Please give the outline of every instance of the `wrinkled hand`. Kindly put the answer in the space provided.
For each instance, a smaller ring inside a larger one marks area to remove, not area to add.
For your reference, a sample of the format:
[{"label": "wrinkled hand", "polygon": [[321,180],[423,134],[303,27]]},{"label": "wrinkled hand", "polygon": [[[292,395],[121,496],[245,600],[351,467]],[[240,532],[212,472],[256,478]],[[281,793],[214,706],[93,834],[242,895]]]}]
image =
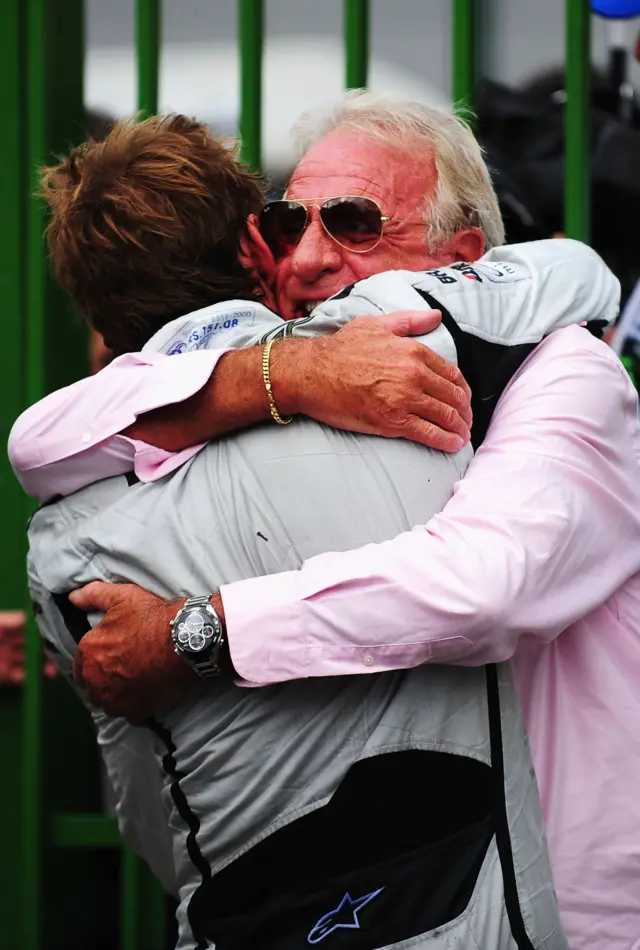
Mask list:
[{"label": "wrinkled hand", "polygon": [[[289,384],[297,386],[293,400],[295,410],[336,428],[370,434],[411,439],[430,447],[450,452],[456,451],[469,441],[471,420],[470,390],[459,369],[419,342],[409,337],[429,332],[440,323],[440,311],[403,311],[379,317],[359,317],[334,334],[314,339],[299,349],[300,361],[288,370],[274,362],[272,372],[276,402],[280,404],[274,372],[286,373]],[[272,357],[277,360],[277,346],[273,346]],[[283,406],[290,401],[285,396]]]},{"label": "wrinkled hand", "polygon": [[93,582],[70,595],[71,602],[84,611],[100,611],[106,614],[100,623],[82,638],[74,662],[74,679],[85,691],[88,701],[113,716],[123,716],[135,725],[143,724],[149,717],[178,698],[195,679],[195,675],[176,654],[171,640],[169,624],[180,606],[175,602],[170,603],[135,585]]}]

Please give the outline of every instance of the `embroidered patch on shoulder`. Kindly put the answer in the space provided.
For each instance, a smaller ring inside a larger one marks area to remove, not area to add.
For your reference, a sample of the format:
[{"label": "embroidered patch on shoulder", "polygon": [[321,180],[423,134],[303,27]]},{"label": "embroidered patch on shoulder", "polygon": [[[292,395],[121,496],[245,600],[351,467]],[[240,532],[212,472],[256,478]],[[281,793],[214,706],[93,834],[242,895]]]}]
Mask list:
[{"label": "embroidered patch on shoulder", "polygon": [[190,320],[182,325],[162,347],[161,351],[169,355],[175,355],[196,350],[207,349],[213,336],[237,329],[240,325],[244,327],[251,326],[255,323],[255,308],[248,308],[241,310],[237,309],[220,312],[202,320]]}]

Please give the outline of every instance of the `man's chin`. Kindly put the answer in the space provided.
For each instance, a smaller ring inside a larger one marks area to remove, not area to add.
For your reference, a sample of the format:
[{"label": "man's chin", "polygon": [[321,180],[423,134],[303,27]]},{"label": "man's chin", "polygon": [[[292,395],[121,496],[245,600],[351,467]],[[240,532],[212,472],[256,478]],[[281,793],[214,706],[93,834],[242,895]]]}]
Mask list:
[{"label": "man's chin", "polygon": [[300,319],[308,317],[316,308],[325,302],[325,298],[308,301],[298,302],[292,305],[288,305],[280,311],[281,315],[285,320]]},{"label": "man's chin", "polygon": [[287,321],[298,318],[295,305],[281,297],[275,301],[277,302],[274,308],[281,318]]}]

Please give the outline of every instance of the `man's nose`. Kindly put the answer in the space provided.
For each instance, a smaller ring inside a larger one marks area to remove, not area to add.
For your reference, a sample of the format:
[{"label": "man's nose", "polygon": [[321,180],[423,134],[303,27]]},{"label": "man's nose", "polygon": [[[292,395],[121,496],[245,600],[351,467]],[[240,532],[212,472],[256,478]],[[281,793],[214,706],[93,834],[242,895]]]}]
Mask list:
[{"label": "man's nose", "polygon": [[291,271],[302,283],[313,283],[326,273],[336,273],[342,265],[342,259],[341,248],[327,233],[322,224],[318,208],[309,208],[309,222],[299,241],[293,250],[291,261]]}]

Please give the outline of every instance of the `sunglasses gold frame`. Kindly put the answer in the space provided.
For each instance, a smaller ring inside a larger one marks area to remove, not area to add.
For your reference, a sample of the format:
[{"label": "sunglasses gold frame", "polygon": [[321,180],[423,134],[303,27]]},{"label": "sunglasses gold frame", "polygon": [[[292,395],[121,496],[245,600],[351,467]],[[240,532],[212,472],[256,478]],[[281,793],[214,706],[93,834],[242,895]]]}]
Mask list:
[{"label": "sunglasses gold frame", "polygon": [[[384,224],[392,219],[388,216],[383,215],[381,207],[376,200],[366,195],[338,195],[340,196],[319,197],[295,199],[285,197],[280,199],[269,202],[265,205],[263,211],[276,204],[297,204],[303,207],[306,213],[306,219],[296,242],[296,246],[302,238],[310,222],[309,208],[316,207],[320,213],[320,221],[324,230],[331,239],[341,247],[352,253],[363,254],[368,253],[375,249],[382,239],[384,232]],[[380,214],[381,228],[380,233],[375,243],[370,247],[360,250],[356,249],[345,244],[329,231],[322,217],[322,208],[327,202],[336,200],[365,200],[372,203],[378,210]]]}]

